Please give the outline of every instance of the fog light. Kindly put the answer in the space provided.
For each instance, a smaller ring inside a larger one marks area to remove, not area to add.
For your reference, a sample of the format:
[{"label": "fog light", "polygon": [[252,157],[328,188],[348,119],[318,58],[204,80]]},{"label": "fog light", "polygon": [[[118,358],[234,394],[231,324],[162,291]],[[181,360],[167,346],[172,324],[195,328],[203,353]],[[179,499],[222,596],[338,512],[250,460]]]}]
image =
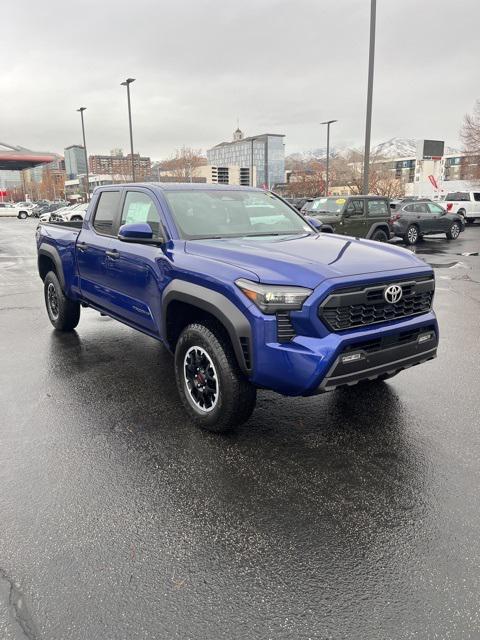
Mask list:
[{"label": "fog light", "polygon": [[418,340],[419,343],[422,343],[432,339],[433,336],[432,333],[421,334]]},{"label": "fog light", "polygon": [[358,352],[342,356],[342,363],[347,363],[359,360],[363,358],[364,357],[362,353]]}]

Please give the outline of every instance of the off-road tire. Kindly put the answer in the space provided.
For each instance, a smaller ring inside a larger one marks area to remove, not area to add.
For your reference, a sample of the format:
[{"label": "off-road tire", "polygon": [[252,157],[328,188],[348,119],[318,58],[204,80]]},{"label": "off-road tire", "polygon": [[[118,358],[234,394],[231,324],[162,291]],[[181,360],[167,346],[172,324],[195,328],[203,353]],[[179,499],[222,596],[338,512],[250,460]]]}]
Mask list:
[{"label": "off-road tire", "polygon": [[403,239],[406,244],[411,246],[415,245],[418,241],[420,237],[419,231],[417,226],[413,224],[407,228],[405,235]]},{"label": "off-road tire", "polygon": [[[246,421],[254,410],[256,401],[256,389],[247,379],[239,367],[228,336],[222,326],[213,323],[195,323],[187,326],[180,335],[175,348],[175,374],[178,391],[183,404],[192,422],[203,429],[217,433],[225,433]],[[191,392],[192,380],[189,387],[187,380],[189,366],[185,364],[185,357],[196,347],[205,352],[214,366],[217,394],[216,404],[211,409],[203,410],[196,404]]]},{"label": "off-road tire", "polygon": [[370,239],[375,241],[382,242],[388,242],[388,237],[387,233],[383,230],[381,229],[377,229],[372,235]]},{"label": "off-road tire", "polygon": [[71,300],[65,296],[59,281],[55,273],[51,271],[47,273],[44,282],[44,293],[46,308],[50,321],[56,330],[64,332],[72,331],[78,324],[80,317],[80,304]]}]

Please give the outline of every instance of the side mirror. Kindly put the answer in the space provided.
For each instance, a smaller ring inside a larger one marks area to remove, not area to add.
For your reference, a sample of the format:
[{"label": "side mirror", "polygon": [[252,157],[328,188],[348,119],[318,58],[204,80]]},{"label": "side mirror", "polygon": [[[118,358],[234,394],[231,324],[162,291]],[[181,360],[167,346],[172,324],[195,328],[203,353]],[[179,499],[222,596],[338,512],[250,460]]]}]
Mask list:
[{"label": "side mirror", "polygon": [[345,210],[342,215],[344,218],[348,218],[352,215],[350,211]]},{"label": "side mirror", "polygon": [[312,225],[315,228],[319,230],[322,226],[322,222],[316,218],[311,216],[307,216],[307,214],[305,217],[306,221]]},{"label": "side mirror", "polygon": [[123,225],[119,229],[118,237],[119,241],[142,244],[150,244],[157,245],[163,242],[163,238],[160,237],[154,238],[152,229],[148,223],[132,223]]}]

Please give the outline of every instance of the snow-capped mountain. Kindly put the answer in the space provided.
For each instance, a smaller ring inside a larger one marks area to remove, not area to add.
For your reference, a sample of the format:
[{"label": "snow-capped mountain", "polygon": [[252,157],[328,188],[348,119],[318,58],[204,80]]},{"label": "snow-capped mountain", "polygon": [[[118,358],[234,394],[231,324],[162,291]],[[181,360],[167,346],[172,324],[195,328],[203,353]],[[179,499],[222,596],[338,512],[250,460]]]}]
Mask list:
[{"label": "snow-capped mountain", "polygon": [[[416,156],[416,149],[417,139],[395,137],[371,147],[371,156],[380,156],[384,158],[411,158]],[[326,156],[326,147],[322,147],[306,152],[292,154],[288,157],[294,160],[306,161],[314,159],[324,159]],[[339,155],[347,158],[353,150],[363,153],[361,148],[354,149],[352,146],[332,146],[330,150],[331,156]],[[459,150],[445,145],[445,154],[450,154],[459,153]]]}]

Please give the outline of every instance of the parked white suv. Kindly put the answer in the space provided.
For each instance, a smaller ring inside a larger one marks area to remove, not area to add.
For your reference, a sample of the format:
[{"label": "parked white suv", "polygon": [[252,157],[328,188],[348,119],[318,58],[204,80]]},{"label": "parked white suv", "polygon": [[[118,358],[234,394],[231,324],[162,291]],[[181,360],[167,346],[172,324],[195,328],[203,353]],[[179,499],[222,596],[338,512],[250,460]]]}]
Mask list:
[{"label": "parked white suv", "polygon": [[473,223],[476,218],[480,219],[480,190],[476,191],[471,191],[453,192],[449,193],[445,196],[444,205],[448,213],[456,213],[462,215],[467,223]]},{"label": "parked white suv", "polygon": [[53,220],[66,222],[70,222],[83,221],[86,209],[87,209],[89,203],[79,203],[81,204],[74,205],[64,208],[58,210],[52,213],[51,218]]},{"label": "parked white suv", "polygon": [[8,203],[2,202],[4,203],[0,203],[0,217],[17,217],[21,219],[25,219],[30,216],[32,211],[30,207],[23,206],[19,206],[15,204]]}]

